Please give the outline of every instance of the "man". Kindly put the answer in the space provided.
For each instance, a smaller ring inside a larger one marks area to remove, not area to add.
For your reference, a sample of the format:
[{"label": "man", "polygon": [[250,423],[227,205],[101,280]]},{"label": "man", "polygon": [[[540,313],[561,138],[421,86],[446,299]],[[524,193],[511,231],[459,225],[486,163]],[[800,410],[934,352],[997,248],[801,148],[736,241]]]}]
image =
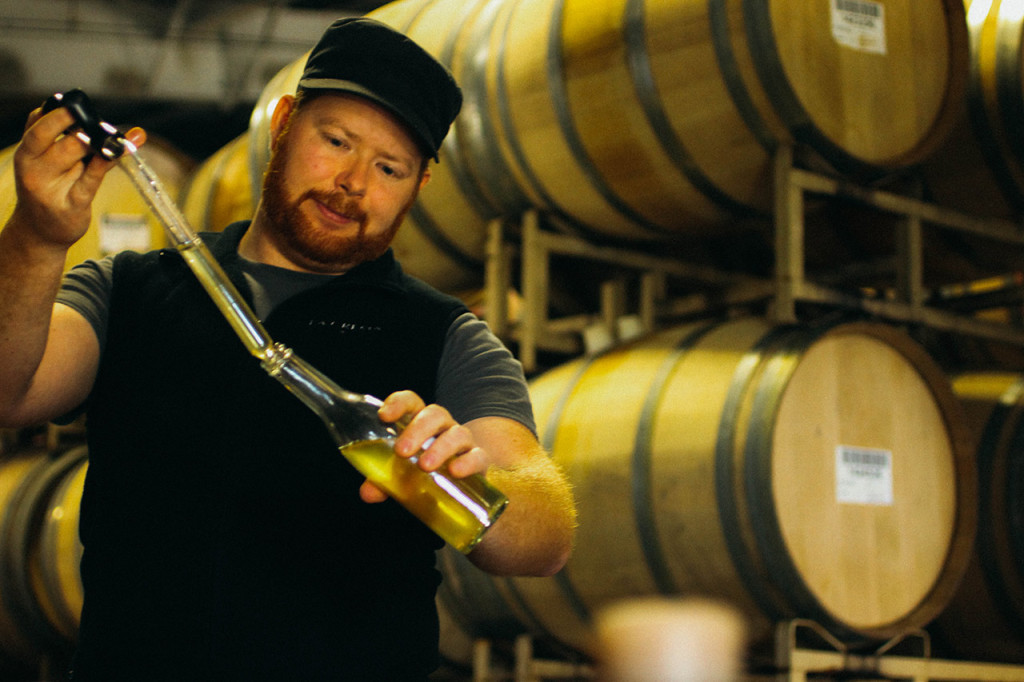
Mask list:
[{"label": "man", "polygon": [[[66,249],[88,229],[91,201],[110,164],[96,157],[83,166],[84,145],[63,131],[73,123],[67,111],[33,112],[15,157],[18,203],[0,238],[0,424],[23,427],[86,409],[90,456],[80,521],[85,604],[72,677],[76,680],[423,680],[437,664],[435,535],[346,464],[316,416],[260,369],[174,251],[127,253],[73,271],[58,294]],[[403,217],[430,175],[429,164],[461,106],[461,94],[445,68],[407,38],[367,18],[332,23],[311,54],[296,96],[283,96],[272,118],[272,159],[254,218],[207,237],[207,244],[273,336],[348,389],[388,397],[379,414],[385,421],[413,417],[394,447],[401,457],[414,454],[433,437],[418,462],[427,471],[446,465],[456,478],[482,472],[511,499],[508,509],[468,558],[494,574],[551,575],[565,565],[569,552],[575,513],[567,483],[537,444],[522,369],[462,304],[403,274],[387,248]],[[128,137],[141,144],[145,134],[136,128]]]}]

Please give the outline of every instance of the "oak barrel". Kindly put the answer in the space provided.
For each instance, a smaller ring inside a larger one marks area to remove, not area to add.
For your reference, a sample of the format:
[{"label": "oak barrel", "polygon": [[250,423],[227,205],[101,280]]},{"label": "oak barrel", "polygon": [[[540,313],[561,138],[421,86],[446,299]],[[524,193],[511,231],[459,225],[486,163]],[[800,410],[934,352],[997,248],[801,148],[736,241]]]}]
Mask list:
[{"label": "oak barrel", "polygon": [[21,636],[27,638],[37,650],[49,654],[68,654],[76,638],[82,602],[82,590],[77,571],[82,550],[78,542],[78,516],[87,450],[83,445],[63,453],[48,453],[34,457],[34,466],[24,478],[4,520],[2,532],[3,560],[0,564],[0,587],[11,601]]},{"label": "oak barrel", "polygon": [[[637,238],[723,225],[724,217],[769,210],[771,156],[779,143],[799,142],[841,172],[884,173],[925,159],[946,136],[960,107],[966,75],[966,41],[961,2],[886,2],[819,3],[796,0],[715,2],[662,0],[618,0],[593,4],[584,0],[525,0],[516,4],[502,52],[498,96],[503,132],[531,195],[547,206],[609,234]],[[847,20],[866,22],[869,28],[845,31]]]},{"label": "oak barrel", "polygon": [[527,631],[542,632],[572,647],[586,648],[593,613],[619,599],[658,594],[713,597],[733,604],[749,619],[755,639],[765,637],[771,624],[796,617],[814,619],[848,642],[885,639],[923,627],[945,608],[966,568],[975,532],[975,476],[961,410],[947,378],[919,345],[891,326],[869,323],[775,326],[759,318],[689,324],[646,337],[596,357],[578,359],[534,379],[530,386],[543,445],[566,470],[575,488],[580,516],[576,547],[567,567],[551,579],[496,579],[509,611]]},{"label": "oak barrel", "polygon": [[977,442],[976,457],[979,481],[978,533],[972,559],[965,578],[950,604],[933,624],[932,631],[951,657],[1024,664],[1024,375],[1014,372],[978,372],[956,375],[953,380],[954,390],[965,406],[967,421]]},{"label": "oak barrel", "polygon": [[253,216],[255,205],[249,160],[249,136],[246,132],[229,142],[196,167],[188,176],[181,188],[179,202],[183,214],[195,231],[220,231],[232,222],[249,219]]},{"label": "oak barrel", "polygon": [[1014,218],[1024,210],[1024,141],[1019,134],[1024,121],[1024,18],[1017,3],[1006,0],[962,0],[965,6],[969,43],[969,76],[962,116],[945,144],[923,167],[931,198],[937,203],[979,215]]},{"label": "oak barrel", "polygon": [[40,524],[34,529],[33,538],[34,548],[31,555],[30,574],[33,579],[33,593],[46,614],[51,627],[66,641],[74,642],[77,636],[84,596],[79,567],[83,551],[78,532],[80,506],[88,464],[86,448],[82,447],[68,452],[62,458],[56,471],[58,475],[46,496],[40,498],[39,507],[44,510]]},{"label": "oak barrel", "polygon": [[16,518],[25,495],[26,486],[47,459],[42,451],[23,451],[0,460],[0,673],[8,668],[36,665],[43,651],[31,633],[25,627],[27,605],[22,594],[15,588],[17,566],[13,563],[18,559],[10,540],[17,522]]},{"label": "oak barrel", "polygon": [[[399,0],[369,14],[407,33],[448,66],[463,87],[466,103],[441,151],[441,160],[395,245],[412,272],[457,279],[441,288],[469,288],[483,265],[486,222],[534,207],[558,215],[591,239],[655,242],[727,231],[738,217],[763,217],[770,211],[771,165],[775,147],[797,141],[825,165],[854,174],[886,174],[921,162],[945,139],[962,104],[967,64],[967,43],[962,0],[861,0],[838,5],[797,0],[706,2],[702,0]],[[278,96],[295,88],[304,57],[282,70],[266,87],[252,118],[253,177],[260,177],[266,162],[268,116]]]}]

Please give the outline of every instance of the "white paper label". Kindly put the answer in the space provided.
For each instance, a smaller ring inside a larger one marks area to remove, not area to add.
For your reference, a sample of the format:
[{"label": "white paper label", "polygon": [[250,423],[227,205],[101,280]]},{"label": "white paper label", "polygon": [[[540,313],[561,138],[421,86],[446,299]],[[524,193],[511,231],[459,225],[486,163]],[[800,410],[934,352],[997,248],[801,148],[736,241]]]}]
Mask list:
[{"label": "white paper label", "polygon": [[102,254],[111,254],[126,250],[131,250],[143,252],[152,249],[151,232],[145,216],[130,214],[103,214],[99,223],[99,245]]},{"label": "white paper label", "polygon": [[836,495],[838,503],[891,506],[893,501],[892,452],[888,450],[840,445],[835,448],[836,460]]},{"label": "white paper label", "polygon": [[884,6],[880,3],[869,0],[832,0],[831,12],[832,32],[833,37],[839,44],[861,51],[882,54],[886,53]]}]

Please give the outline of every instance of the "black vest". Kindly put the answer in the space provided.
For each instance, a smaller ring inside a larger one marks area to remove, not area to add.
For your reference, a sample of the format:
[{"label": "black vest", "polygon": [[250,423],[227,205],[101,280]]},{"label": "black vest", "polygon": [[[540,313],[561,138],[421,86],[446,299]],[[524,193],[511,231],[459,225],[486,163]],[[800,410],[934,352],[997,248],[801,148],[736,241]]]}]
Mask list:
[{"label": "black vest", "polygon": [[[79,526],[85,549],[82,570],[86,598],[74,679],[193,680],[396,680],[421,678],[437,665],[437,627],[434,597],[439,578],[433,563],[440,540],[396,503],[364,504],[356,493],[362,479],[340,455],[318,418],[265,372],[245,348],[174,250],[124,255],[116,257],[107,343],[88,409],[90,461]],[[430,403],[446,331],[464,305],[403,274],[390,253],[283,303],[264,321],[269,334],[346,388],[383,397],[398,389],[412,389]],[[247,226],[244,222],[203,238],[245,298],[251,297],[238,266],[237,245]]]}]

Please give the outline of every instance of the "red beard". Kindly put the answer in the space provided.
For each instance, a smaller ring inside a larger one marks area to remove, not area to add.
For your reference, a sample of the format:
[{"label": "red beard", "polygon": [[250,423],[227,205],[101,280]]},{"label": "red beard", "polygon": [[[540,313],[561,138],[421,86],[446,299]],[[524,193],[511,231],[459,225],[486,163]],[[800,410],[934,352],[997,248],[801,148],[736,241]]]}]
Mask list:
[{"label": "red beard", "polygon": [[[360,207],[358,199],[352,197],[344,190],[327,191],[312,189],[306,191],[293,202],[289,202],[283,180],[289,149],[288,135],[284,134],[280,139],[276,152],[272,157],[263,182],[262,204],[280,248],[288,254],[296,254],[308,269],[316,271],[335,272],[378,258],[386,251],[416,197],[415,193],[386,230],[374,235],[366,234],[367,215]],[[340,234],[317,227],[301,213],[300,206],[306,200],[317,201],[332,211],[358,223],[357,234]]]}]

